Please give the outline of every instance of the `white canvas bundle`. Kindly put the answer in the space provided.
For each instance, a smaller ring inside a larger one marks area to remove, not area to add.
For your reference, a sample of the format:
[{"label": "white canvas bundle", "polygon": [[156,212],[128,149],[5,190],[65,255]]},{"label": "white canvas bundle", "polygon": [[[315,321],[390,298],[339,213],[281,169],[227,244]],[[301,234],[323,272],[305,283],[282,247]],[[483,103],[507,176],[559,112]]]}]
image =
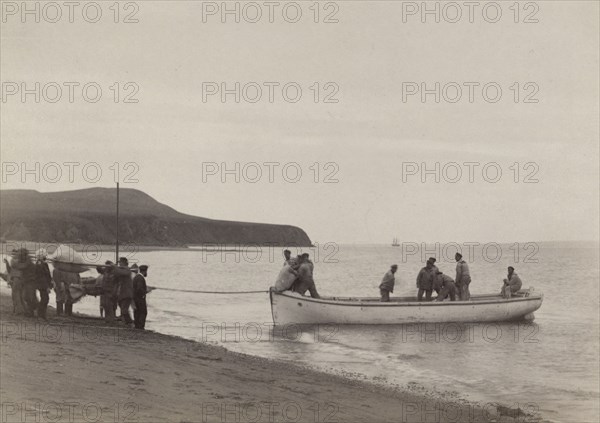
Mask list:
[{"label": "white canvas bundle", "polygon": [[281,270],[277,278],[274,288],[275,291],[280,292],[290,289],[292,285],[296,278],[296,274],[295,274],[290,266],[286,264]]},{"label": "white canvas bundle", "polygon": [[48,260],[52,261],[53,266],[58,269],[66,272],[79,273],[85,272],[89,267],[89,265],[84,265],[85,261],[82,255],[70,247],[63,244],[60,244],[53,253],[46,257]]}]

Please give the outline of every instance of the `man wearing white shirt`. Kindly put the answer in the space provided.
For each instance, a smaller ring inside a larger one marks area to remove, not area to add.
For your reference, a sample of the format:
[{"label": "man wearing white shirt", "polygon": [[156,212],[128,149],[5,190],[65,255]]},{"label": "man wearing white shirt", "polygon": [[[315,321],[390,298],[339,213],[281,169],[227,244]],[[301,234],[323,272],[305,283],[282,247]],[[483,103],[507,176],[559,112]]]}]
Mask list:
[{"label": "man wearing white shirt", "polygon": [[470,299],[470,294],[469,285],[471,282],[470,271],[467,263],[462,259],[462,255],[459,253],[455,253],[455,260],[457,261],[455,282],[457,287],[458,294],[461,301],[466,301]]}]

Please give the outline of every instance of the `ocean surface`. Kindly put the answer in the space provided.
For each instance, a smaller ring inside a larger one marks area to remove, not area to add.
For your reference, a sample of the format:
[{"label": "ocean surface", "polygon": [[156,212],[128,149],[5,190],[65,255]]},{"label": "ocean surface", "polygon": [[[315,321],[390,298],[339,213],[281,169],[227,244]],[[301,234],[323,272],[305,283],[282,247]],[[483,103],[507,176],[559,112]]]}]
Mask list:
[{"label": "ocean surface", "polygon": [[[302,364],[329,372],[449,398],[460,398],[483,403],[498,403],[536,413],[547,421],[583,423],[599,421],[599,332],[599,266],[598,243],[541,243],[477,246],[471,251],[462,249],[472,273],[471,294],[498,292],[509,265],[514,266],[525,286],[544,292],[544,301],[533,322],[470,325],[344,326],[291,327],[273,330],[268,293],[222,295],[178,292],[158,289],[148,295],[149,310],[147,328],[164,333],[222,345],[234,351]],[[129,253],[130,263],[149,264],[148,284],[160,288],[215,291],[266,290],[273,284],[283,262],[280,249],[248,247],[237,251],[233,247],[219,250],[159,251]],[[394,295],[415,295],[415,275],[428,257],[437,256],[439,270],[454,276],[453,246],[418,246],[415,254],[409,254],[411,246],[394,247],[385,245],[326,245],[305,249],[315,262],[315,278],[320,295],[378,296],[378,283],[391,264],[399,264]],[[88,296],[75,306],[75,311],[98,314],[98,299]],[[97,262],[113,258],[111,253],[98,253]]]}]

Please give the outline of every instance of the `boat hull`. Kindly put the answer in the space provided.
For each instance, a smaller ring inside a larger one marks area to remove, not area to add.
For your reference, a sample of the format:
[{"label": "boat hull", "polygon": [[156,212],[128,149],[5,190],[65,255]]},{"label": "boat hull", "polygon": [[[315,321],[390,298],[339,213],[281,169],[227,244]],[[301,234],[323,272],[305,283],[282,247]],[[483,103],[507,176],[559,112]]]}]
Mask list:
[{"label": "boat hull", "polygon": [[489,295],[473,296],[471,301],[418,302],[415,298],[397,298],[388,303],[379,302],[378,298],[329,298],[315,299],[287,291],[280,293],[272,291],[270,297],[274,325],[311,324],[372,324],[376,325],[393,324],[460,322],[496,322],[520,320],[532,317],[532,313],[541,307],[543,295],[526,289],[522,296],[505,299],[498,295]]}]

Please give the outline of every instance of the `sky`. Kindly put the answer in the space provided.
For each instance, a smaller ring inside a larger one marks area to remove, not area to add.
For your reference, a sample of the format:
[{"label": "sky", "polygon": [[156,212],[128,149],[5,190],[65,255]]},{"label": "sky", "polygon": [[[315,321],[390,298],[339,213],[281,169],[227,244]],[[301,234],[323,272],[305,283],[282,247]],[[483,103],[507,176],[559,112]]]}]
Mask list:
[{"label": "sky", "polygon": [[427,2],[428,8],[439,11],[439,23],[434,13],[422,15],[422,2],[380,1],[278,2],[271,12],[264,2],[227,2],[227,7],[240,13],[223,14],[222,2],[180,1],[145,1],[131,2],[97,1],[101,14],[91,2],[80,2],[70,20],[68,7],[43,2],[27,2],[33,13],[24,13],[21,2],[3,2],[0,35],[2,189],[34,189],[42,192],[113,186],[117,178],[122,187],[139,189],[180,212],[217,219],[290,224],[302,227],[315,242],[361,243],[420,242],[509,242],[599,239],[599,3],[590,1],[556,1],[479,3],[471,13],[464,3]]}]

